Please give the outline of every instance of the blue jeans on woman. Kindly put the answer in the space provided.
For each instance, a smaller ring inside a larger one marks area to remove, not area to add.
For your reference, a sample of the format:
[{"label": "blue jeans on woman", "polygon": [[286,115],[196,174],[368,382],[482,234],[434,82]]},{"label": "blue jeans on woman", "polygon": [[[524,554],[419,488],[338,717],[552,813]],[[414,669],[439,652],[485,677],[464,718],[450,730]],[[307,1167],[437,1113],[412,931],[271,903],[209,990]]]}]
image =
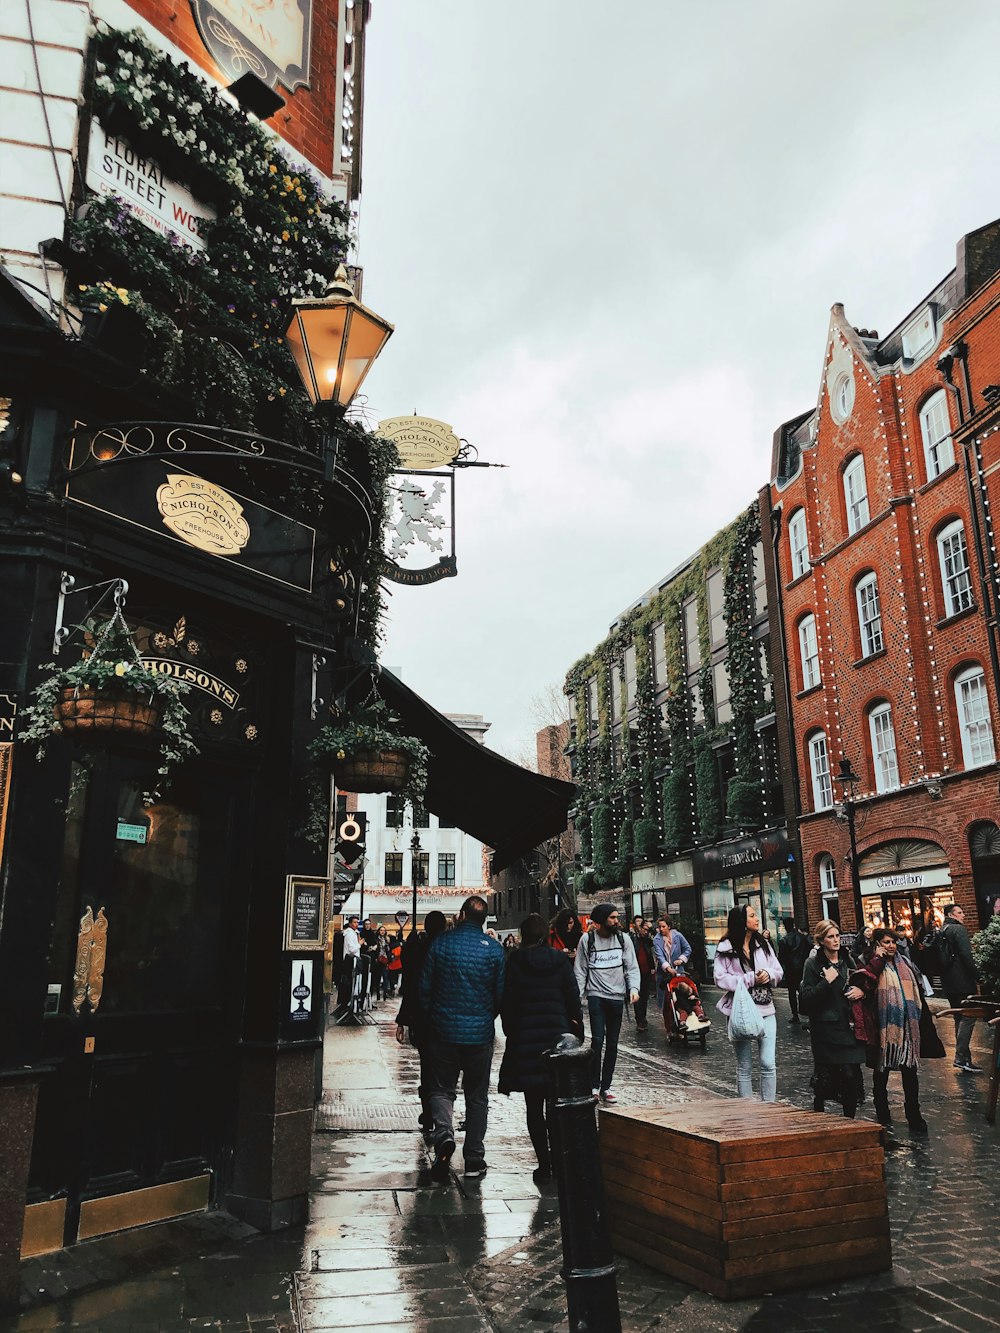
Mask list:
[{"label": "blue jeans on woman", "polygon": [[776,1098],[776,1070],[775,1057],[776,1035],[776,1015],[763,1015],[764,1033],[761,1038],[739,1038],[732,1043],[736,1057],[738,1094],[739,1098],[753,1098],[752,1078],[753,1058],[753,1046],[759,1045],[761,1099],[765,1102],[774,1102]]}]

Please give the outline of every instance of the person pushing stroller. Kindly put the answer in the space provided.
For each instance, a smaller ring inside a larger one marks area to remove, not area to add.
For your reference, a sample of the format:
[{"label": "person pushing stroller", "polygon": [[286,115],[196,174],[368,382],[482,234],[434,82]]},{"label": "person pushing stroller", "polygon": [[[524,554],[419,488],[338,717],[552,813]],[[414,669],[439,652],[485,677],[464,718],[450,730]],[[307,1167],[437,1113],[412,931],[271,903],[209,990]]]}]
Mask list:
[{"label": "person pushing stroller", "polygon": [[681,932],[673,928],[670,916],[663,915],[658,920],[657,935],[653,943],[656,962],[657,991],[667,1032],[685,1035],[697,1035],[707,1032],[712,1023],[705,1016],[696,984],[685,970],[691,954],[691,946]]}]

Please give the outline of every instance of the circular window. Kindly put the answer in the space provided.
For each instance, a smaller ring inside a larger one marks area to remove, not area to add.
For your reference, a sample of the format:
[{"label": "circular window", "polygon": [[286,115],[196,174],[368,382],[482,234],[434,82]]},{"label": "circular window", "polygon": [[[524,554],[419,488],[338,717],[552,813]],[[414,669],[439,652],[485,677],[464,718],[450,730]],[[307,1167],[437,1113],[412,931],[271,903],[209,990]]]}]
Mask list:
[{"label": "circular window", "polygon": [[839,376],[834,385],[832,396],[831,408],[834,419],[839,423],[845,423],[851,415],[853,408],[855,396],[855,386],[853,376],[845,373]]}]

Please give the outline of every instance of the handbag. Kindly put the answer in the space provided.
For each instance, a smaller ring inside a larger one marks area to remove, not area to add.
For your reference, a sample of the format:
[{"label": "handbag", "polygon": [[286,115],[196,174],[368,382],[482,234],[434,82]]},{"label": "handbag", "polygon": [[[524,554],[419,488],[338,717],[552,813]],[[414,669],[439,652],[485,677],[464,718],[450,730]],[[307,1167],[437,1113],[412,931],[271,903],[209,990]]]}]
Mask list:
[{"label": "handbag", "polygon": [[762,1006],[766,1006],[773,1002],[772,989],[769,984],[754,984],[749,990],[749,995],[755,1005]]},{"label": "handbag", "polygon": [[760,1039],[764,1034],[764,1021],[744,982],[740,979],[733,994],[733,1002],[727,1030],[728,1037],[731,1042],[747,1039]]},{"label": "handbag", "polygon": [[932,998],[934,993],[933,986],[929,979],[925,974],[921,973],[920,980],[923,993],[926,998]]}]

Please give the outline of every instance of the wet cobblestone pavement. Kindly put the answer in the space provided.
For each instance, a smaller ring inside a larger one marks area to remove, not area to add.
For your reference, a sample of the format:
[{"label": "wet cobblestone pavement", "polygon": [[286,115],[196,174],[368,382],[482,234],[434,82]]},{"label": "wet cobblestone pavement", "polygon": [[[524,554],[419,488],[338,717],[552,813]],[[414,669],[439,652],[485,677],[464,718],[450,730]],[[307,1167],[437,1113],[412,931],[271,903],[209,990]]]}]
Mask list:
[{"label": "wet cobblestone pavement", "polygon": [[[377,1012],[372,1027],[331,1031],[327,1045],[324,1100],[316,1119],[312,1213],[309,1226],[263,1237],[223,1214],[203,1215],[96,1241],[24,1264],[24,1314],[0,1321],[2,1333],[76,1328],[108,1333],[210,1329],[251,1333],[302,1333],[415,1330],[425,1333],[541,1333],[567,1329],[556,1191],[532,1184],[533,1157],[524,1131],[522,1098],[491,1096],[487,1177],[464,1181],[459,1156],[448,1184],[431,1183],[428,1157],[416,1128],[416,1055],[397,1047],[389,1012]],[[949,1058],[921,1066],[921,1101],[931,1134],[912,1138],[904,1126],[899,1088],[890,1087],[890,1105],[901,1128],[890,1138],[887,1165],[894,1265],[889,1273],[790,1294],[726,1304],[630,1260],[618,1261],[618,1286],[625,1333],[675,1327],[687,1333],[811,1333],[862,1326],[881,1331],[960,1330],[964,1333],[1000,1328],[1000,1128],[984,1122],[985,1075],[961,1074],[951,1068],[952,1025],[939,1022]],[[694,1096],[734,1094],[732,1053],[720,1022],[706,1048],[668,1048],[663,1031],[625,1026],[616,1086],[622,1106],[679,1104]],[[778,1093],[793,1105],[809,1108],[811,1061],[807,1031],[786,1023],[787,1009],[779,1015]],[[979,1026],[973,1048],[980,1064],[987,1064],[986,1032]],[[870,1100],[859,1114],[872,1116]]]}]

